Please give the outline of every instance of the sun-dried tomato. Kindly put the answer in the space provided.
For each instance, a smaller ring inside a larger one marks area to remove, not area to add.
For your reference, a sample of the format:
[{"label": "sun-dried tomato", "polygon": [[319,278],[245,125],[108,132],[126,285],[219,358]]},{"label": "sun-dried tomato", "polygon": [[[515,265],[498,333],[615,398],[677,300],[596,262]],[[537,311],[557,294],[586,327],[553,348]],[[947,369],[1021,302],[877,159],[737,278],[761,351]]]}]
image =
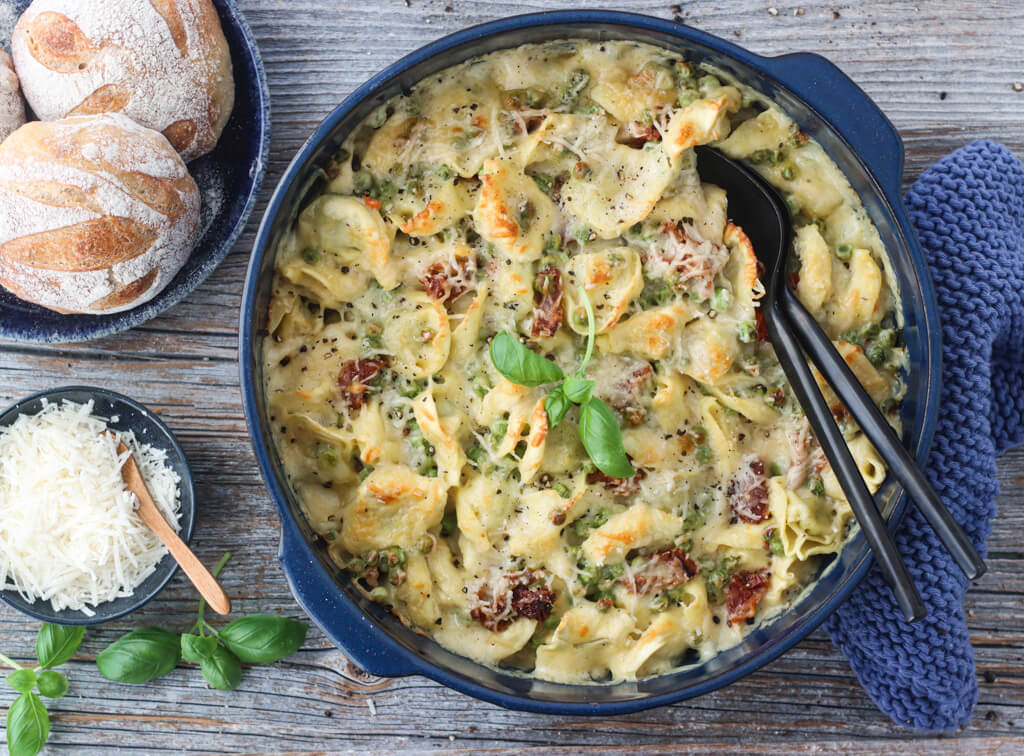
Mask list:
[{"label": "sun-dried tomato", "polygon": [[649,363],[645,363],[626,375],[624,379],[615,385],[610,397],[610,405],[622,414],[628,423],[638,425],[643,423],[646,417],[646,411],[639,403],[642,389],[650,380],[653,374],[653,369]]},{"label": "sun-dried tomato", "polygon": [[749,455],[742,460],[743,466],[730,480],[727,490],[727,496],[733,513],[743,521],[749,523],[759,523],[769,518],[768,494],[764,463],[759,457]]},{"label": "sun-dried tomato", "polygon": [[560,270],[556,267],[548,265],[540,269],[536,275],[534,286],[534,297],[535,307],[531,335],[535,338],[549,338],[556,333],[561,324],[563,316],[562,304],[563,300],[563,284]]},{"label": "sun-dried tomato", "polygon": [[754,616],[756,612],[756,607],[768,589],[770,577],[767,572],[740,572],[733,575],[729,582],[727,592],[727,601],[728,617],[731,622],[737,622],[745,620]]},{"label": "sun-dried tomato", "polygon": [[369,384],[387,364],[387,359],[383,357],[375,357],[348,361],[342,365],[338,380],[341,395],[350,410],[359,410],[365,402],[365,395],[369,388]]},{"label": "sun-dried tomato", "polygon": [[470,257],[455,257],[453,261],[437,261],[428,266],[420,275],[419,279],[427,294],[435,300],[444,302],[455,300],[467,290],[470,275],[475,268],[475,264]]},{"label": "sun-dried tomato", "polygon": [[520,584],[513,589],[512,596],[512,608],[517,615],[538,621],[543,621],[550,615],[555,601],[555,594],[553,590],[545,586],[533,588]]},{"label": "sun-dried tomato", "polygon": [[768,342],[770,339],[769,333],[767,328],[762,308],[759,307],[755,309],[756,331],[756,340],[762,342]]},{"label": "sun-dried tomato", "polygon": [[647,476],[644,470],[638,469],[632,477],[626,478],[615,478],[607,475],[601,471],[597,470],[588,474],[586,480],[587,484],[602,484],[608,490],[618,496],[629,496],[634,494],[639,490],[640,482]]},{"label": "sun-dried tomato", "polygon": [[541,622],[551,614],[556,596],[551,588],[539,583],[541,577],[539,573],[529,570],[504,573],[490,583],[485,582],[477,589],[474,605],[470,611],[470,616],[486,629],[495,632],[501,632],[521,616]]},{"label": "sun-dried tomato", "polygon": [[656,553],[632,578],[625,581],[626,589],[633,593],[644,595],[670,590],[686,583],[698,573],[700,567],[683,551],[677,548]]}]

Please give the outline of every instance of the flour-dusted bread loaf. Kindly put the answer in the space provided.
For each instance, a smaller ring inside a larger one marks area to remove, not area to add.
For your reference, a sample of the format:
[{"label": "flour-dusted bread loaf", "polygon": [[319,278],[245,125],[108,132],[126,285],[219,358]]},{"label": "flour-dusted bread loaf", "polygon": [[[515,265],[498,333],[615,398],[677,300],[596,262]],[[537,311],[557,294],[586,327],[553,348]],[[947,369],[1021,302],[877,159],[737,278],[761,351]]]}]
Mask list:
[{"label": "flour-dusted bread loaf", "polygon": [[212,0],[34,0],[16,24],[12,41],[14,61],[27,100],[41,120],[55,120],[71,115],[121,112],[141,124],[164,134],[187,161],[209,152],[217,143],[234,106],[234,82],[229,49]]},{"label": "flour-dusted bread loaf", "polygon": [[15,131],[0,147],[0,284],[20,298],[62,313],[104,314],[130,309],[156,296],[178,272],[193,250],[199,226],[200,194],[182,159],[165,137],[119,114],[101,114],[48,122],[32,122]]},{"label": "flour-dusted bread loaf", "polygon": [[25,123],[25,112],[18,79],[14,71],[12,61],[8,54],[0,49],[0,143],[10,134]]}]

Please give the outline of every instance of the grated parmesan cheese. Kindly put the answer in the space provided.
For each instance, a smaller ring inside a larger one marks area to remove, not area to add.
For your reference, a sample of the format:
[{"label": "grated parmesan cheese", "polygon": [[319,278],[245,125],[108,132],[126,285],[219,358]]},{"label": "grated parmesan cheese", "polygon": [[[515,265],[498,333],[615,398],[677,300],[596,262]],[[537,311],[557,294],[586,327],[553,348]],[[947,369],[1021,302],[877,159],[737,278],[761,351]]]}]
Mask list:
[{"label": "grated parmesan cheese", "polygon": [[[128,455],[118,455],[118,440],[108,435],[107,419],[92,414],[93,403],[45,403],[37,415],[19,417],[10,427],[0,429],[0,588],[17,590],[27,601],[48,600],[56,612],[67,609],[94,616],[93,606],[131,594],[150,575],[167,550],[135,512],[136,500],[123,483],[120,470]],[[139,442],[131,432],[117,432],[130,451],[162,515],[178,530],[180,477],[166,464],[166,452]]]}]

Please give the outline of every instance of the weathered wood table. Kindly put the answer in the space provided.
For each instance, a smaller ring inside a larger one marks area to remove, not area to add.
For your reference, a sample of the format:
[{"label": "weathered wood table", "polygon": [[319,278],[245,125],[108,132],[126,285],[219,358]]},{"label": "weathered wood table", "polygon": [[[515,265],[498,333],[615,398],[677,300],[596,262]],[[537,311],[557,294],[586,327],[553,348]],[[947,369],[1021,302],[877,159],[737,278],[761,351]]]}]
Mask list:
[{"label": "weathered wood table", "polygon": [[[604,720],[513,713],[464,696],[422,678],[368,679],[314,629],[300,653],[278,665],[247,670],[239,691],[224,693],[208,689],[197,669],[180,669],[157,683],[139,687],[108,683],[92,663],[99,650],[128,628],[153,623],[184,629],[191,625],[196,596],[180,575],[159,598],[130,619],[91,631],[68,671],[72,684],[69,696],[53,703],[52,749],[85,752],[273,752],[455,750],[470,752],[575,752],[585,747],[615,751],[718,753],[1024,753],[1024,450],[1000,460],[1000,511],[989,545],[989,572],[969,591],[967,603],[982,693],[971,726],[947,738],[927,738],[893,725],[871,704],[844,660],[821,631],[763,670],[719,692],[675,706]],[[0,399],[4,404],[35,391],[72,382],[117,388],[154,407],[178,434],[195,471],[200,512],[193,546],[211,564],[227,549],[236,554],[223,576],[238,613],[266,611],[301,617],[277,565],[278,519],[256,469],[240,405],[236,344],[238,306],[253,233],[263,207],[285,166],[319,120],[366,78],[407,52],[458,28],[516,13],[574,5],[550,0],[515,3],[492,0],[239,0],[262,46],[273,96],[273,153],[262,202],[239,245],[207,283],[171,312],[130,333],[85,345],[53,348],[0,342]],[[984,2],[816,2],[709,0],[679,3],[621,0],[617,7],[685,22],[767,54],[809,49],[830,57],[878,101],[902,132],[908,149],[907,185],[931,162],[974,138],[996,138],[1024,157],[1024,94],[1015,83],[1024,80],[1024,3],[1020,0]],[[37,624],[6,608],[0,610],[0,650],[20,660],[31,656]],[[13,692],[0,685],[0,706],[7,707]]]}]

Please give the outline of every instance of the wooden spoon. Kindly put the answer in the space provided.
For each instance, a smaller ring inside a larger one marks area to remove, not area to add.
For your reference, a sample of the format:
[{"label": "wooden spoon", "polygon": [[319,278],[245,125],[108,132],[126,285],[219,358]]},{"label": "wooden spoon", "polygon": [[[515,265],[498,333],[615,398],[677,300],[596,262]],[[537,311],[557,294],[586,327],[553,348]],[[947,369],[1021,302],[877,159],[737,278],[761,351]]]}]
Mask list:
[{"label": "wooden spoon", "polygon": [[[128,489],[135,495],[138,502],[137,512],[142,520],[159,538],[211,608],[221,615],[228,615],[231,610],[231,602],[225,591],[216,579],[182,540],[161,514],[149,491],[133,457],[130,453],[122,468],[122,477]],[[118,452],[122,454],[130,450],[119,439]]]}]

